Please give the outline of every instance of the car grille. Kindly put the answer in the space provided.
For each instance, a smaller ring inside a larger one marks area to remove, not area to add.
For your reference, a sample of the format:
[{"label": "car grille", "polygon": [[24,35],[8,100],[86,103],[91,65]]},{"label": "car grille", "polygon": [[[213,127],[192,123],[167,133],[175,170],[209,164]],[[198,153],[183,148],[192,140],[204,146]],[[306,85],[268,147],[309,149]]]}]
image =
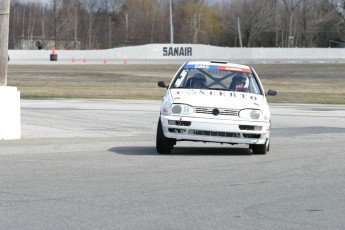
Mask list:
[{"label": "car grille", "polygon": [[[219,112],[218,116],[219,115],[228,116],[238,116],[239,110],[227,109],[217,108]],[[213,112],[215,108],[201,107],[195,107],[195,112],[201,114],[213,114]]]},{"label": "car grille", "polygon": [[241,133],[233,132],[222,132],[216,131],[198,130],[189,130],[177,128],[169,128],[169,132],[174,133],[186,134],[191,135],[205,136],[222,137],[245,138],[252,138],[256,139],[261,138],[261,134],[257,134],[253,133],[254,134],[243,133],[241,136]]},{"label": "car grille", "polygon": [[215,132],[211,131],[195,130],[189,130],[188,134],[196,135],[211,136],[228,137],[235,137],[239,138],[240,137],[240,133],[224,132]]}]

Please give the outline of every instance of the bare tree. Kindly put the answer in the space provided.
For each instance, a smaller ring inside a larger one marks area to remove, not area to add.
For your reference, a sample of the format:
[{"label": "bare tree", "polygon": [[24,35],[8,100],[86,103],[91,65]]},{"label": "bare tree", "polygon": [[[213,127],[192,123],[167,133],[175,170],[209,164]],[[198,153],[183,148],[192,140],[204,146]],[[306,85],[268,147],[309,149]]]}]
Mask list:
[{"label": "bare tree", "polygon": [[[252,46],[261,45],[256,43],[263,43],[262,39],[259,38],[263,36],[264,32],[265,33],[273,34],[275,26],[274,22],[275,14],[275,0],[263,0],[263,2],[258,3],[258,1],[252,1],[251,4],[251,11],[249,19],[251,19],[251,20],[247,28],[249,36],[248,37],[248,47]],[[272,37],[273,39],[273,36],[269,36]]]},{"label": "bare tree", "polygon": [[175,37],[177,42],[194,43],[198,43],[201,36],[203,32],[204,20],[203,16],[204,4],[204,0],[194,0],[190,1],[186,0],[181,0],[178,5],[175,2],[174,9],[174,19]]},{"label": "bare tree", "polygon": [[[262,46],[267,47],[290,47],[294,46],[311,47],[315,46],[326,47],[331,40],[344,40],[345,32],[345,21],[344,0],[223,0],[211,5],[205,0],[172,0],[173,5],[174,43],[196,43],[229,46],[239,46],[238,19],[240,23],[243,44],[248,47]],[[33,39],[40,39],[54,40],[54,46],[67,49],[97,49],[132,44],[165,43],[169,42],[169,1],[161,0],[49,0],[50,4],[42,5],[38,2],[23,2],[19,0],[11,0],[12,14],[11,19],[10,48],[18,47],[22,44],[32,43]],[[21,40],[27,39],[26,43]]]},{"label": "bare tree", "polygon": [[319,0],[311,4],[311,8],[309,12],[308,16],[306,20],[307,24],[307,28],[306,32],[307,36],[307,40],[306,46],[311,47],[324,47],[329,46],[331,40],[342,40],[343,33],[340,33],[340,29],[344,24],[341,19],[339,21],[339,16],[335,13],[334,8],[329,4],[328,0]]},{"label": "bare tree", "polygon": [[[29,12],[28,25],[28,34],[27,36],[28,40],[32,41],[33,39],[33,35],[35,26],[36,16],[36,2],[32,2],[34,3],[30,4]],[[31,48],[33,48],[32,46]]]},{"label": "bare tree", "polygon": [[61,12],[62,6],[62,0],[50,0],[52,5],[52,16],[53,24],[54,34],[53,33],[54,40],[54,47],[58,46],[57,45],[58,39],[58,33],[61,26],[60,22],[61,16],[62,10]]},{"label": "bare tree", "polygon": [[[83,0],[83,5],[88,15],[88,27],[87,31],[88,31],[87,39],[88,45],[88,49],[92,49],[93,47],[93,41],[95,41],[96,43],[97,38],[96,40],[97,35],[95,34],[94,36],[93,31],[93,25],[96,20],[97,20],[96,15],[98,13],[102,10],[99,0],[85,0],[84,2]],[[102,21],[102,24],[98,26],[100,26],[104,25],[104,21]],[[92,38],[95,37],[95,39]]]},{"label": "bare tree", "polygon": [[198,43],[198,35],[200,31],[201,27],[202,19],[201,21],[202,13],[202,9],[204,4],[204,0],[193,0],[194,5],[193,26],[193,42],[194,44]]},{"label": "bare tree", "polygon": [[287,12],[289,18],[288,35],[288,45],[289,47],[294,46],[294,42],[296,30],[296,25],[299,24],[295,22],[297,22],[296,15],[296,10],[303,1],[304,0],[283,0],[284,4],[285,4],[285,8]]},{"label": "bare tree", "polygon": [[334,6],[336,11],[339,15],[339,17],[340,15],[345,22],[345,0],[329,0],[333,6]]},{"label": "bare tree", "polygon": [[[80,4],[79,0],[72,0],[68,1],[64,0],[64,5],[63,3],[62,11],[64,15],[63,26],[63,31],[59,34],[63,35],[64,40],[68,42],[65,44],[65,48],[74,48],[75,50],[78,46],[78,24],[79,14]],[[71,47],[70,42],[68,41],[73,41],[73,46]]]}]

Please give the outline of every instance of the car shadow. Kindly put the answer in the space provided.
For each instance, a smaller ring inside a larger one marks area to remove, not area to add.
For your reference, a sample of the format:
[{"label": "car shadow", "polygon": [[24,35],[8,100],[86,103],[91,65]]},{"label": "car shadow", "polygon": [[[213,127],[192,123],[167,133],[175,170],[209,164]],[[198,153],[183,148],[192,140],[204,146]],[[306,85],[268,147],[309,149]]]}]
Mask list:
[{"label": "car shadow", "polygon": [[171,155],[189,156],[210,155],[215,156],[219,155],[223,156],[230,155],[228,156],[248,155],[252,155],[252,151],[248,148],[222,147],[175,147],[170,154],[160,154],[156,152],[156,148],[153,146],[122,146],[124,147],[118,146],[120,147],[114,147],[108,150],[108,151],[119,154],[126,155],[137,155],[150,156],[148,155],[157,156],[173,156]]}]

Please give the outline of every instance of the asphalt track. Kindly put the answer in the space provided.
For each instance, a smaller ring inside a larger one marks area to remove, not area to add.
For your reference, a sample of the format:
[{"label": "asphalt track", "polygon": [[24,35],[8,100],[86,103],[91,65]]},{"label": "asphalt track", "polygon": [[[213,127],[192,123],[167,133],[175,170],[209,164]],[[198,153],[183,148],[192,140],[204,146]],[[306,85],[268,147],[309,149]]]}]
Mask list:
[{"label": "asphalt track", "polygon": [[22,140],[0,141],[0,229],[182,229],[344,229],[345,223],[345,106],[277,104],[271,105],[273,129],[271,151],[266,155],[254,155],[244,146],[193,143],[189,142],[179,143],[170,155],[158,155],[155,150],[155,135],[160,101],[98,100],[22,100]]}]

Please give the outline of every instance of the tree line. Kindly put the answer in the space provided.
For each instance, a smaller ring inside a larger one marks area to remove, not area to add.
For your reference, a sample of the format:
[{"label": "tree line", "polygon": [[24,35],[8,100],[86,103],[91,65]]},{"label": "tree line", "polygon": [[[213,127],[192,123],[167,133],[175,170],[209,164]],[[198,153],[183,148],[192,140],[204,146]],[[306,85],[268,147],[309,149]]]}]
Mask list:
[{"label": "tree line", "polygon": [[23,48],[23,44],[31,44],[31,48],[47,48],[56,47],[60,49],[104,49],[116,47],[154,43],[171,43],[170,5],[172,10],[173,43],[209,44],[217,46],[238,47],[342,47],[345,29],[344,18],[338,9],[340,1],[328,0],[221,0],[210,3],[206,0],[171,0],[172,6],[169,0],[50,0],[43,2],[34,0],[26,2],[15,0],[11,0],[10,15],[9,49]]}]

